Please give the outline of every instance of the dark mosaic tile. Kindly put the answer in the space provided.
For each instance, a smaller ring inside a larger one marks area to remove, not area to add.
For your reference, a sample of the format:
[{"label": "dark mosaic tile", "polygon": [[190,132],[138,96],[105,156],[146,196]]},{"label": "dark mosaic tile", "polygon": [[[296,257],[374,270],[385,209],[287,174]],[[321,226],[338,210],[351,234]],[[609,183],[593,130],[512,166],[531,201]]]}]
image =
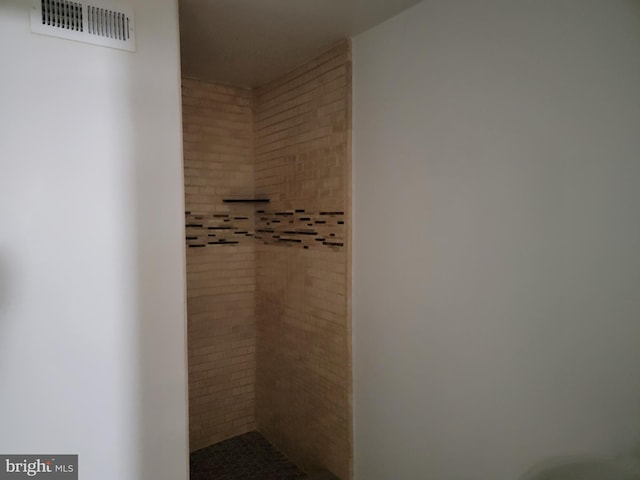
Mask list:
[{"label": "dark mosaic tile", "polygon": [[261,435],[257,432],[251,432],[230,439],[192,453],[190,459],[190,480],[302,480],[308,477],[276,449]]}]

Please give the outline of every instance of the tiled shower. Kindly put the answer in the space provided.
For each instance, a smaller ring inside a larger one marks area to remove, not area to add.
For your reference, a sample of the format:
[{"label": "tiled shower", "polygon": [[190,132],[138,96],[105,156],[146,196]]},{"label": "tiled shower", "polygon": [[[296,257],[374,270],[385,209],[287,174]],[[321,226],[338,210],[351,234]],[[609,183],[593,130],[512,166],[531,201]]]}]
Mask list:
[{"label": "tiled shower", "polygon": [[255,89],[218,85],[183,77],[183,119],[186,210],[190,448],[193,452],[255,430],[305,471],[327,470],[344,480],[351,477],[351,339],[350,322],[351,66],[350,45],[346,40],[277,80]]}]

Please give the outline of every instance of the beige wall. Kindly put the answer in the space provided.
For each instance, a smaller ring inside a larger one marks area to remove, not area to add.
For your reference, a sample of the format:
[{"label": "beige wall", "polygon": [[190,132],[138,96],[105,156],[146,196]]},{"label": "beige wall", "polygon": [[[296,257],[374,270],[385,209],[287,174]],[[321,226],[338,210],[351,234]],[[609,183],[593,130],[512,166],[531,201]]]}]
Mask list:
[{"label": "beige wall", "polygon": [[[345,480],[350,477],[351,438],[350,339],[348,223],[349,212],[351,67],[349,45],[345,42],[277,81],[257,90],[255,100],[256,192],[271,199],[269,212],[293,212],[292,217],[283,216],[282,222],[298,229],[307,229],[340,246],[330,246],[314,240],[318,236],[288,235],[302,243],[285,244],[269,240],[271,233],[263,233],[257,248],[257,321],[258,328],[257,373],[257,417],[260,431],[305,468],[326,467]],[[281,233],[278,224],[270,224]]]},{"label": "beige wall", "polygon": [[[304,469],[327,468],[345,480],[351,476],[350,247],[350,127],[351,75],[350,46],[346,41],[273,83],[253,91],[219,86],[183,79],[183,104],[186,200],[189,343],[190,422],[191,450],[197,449],[256,428]],[[223,198],[250,198],[255,196],[272,200],[269,204],[224,204]],[[222,239],[239,242],[232,245],[209,245]]]},{"label": "beige wall", "polygon": [[[190,434],[190,449],[195,450],[255,429],[254,411],[255,357],[255,247],[253,239],[218,228],[233,225],[246,230],[253,227],[252,206],[224,204],[222,200],[229,196],[251,196],[253,191],[252,94],[250,90],[218,86],[183,78],[183,123],[186,208],[187,262],[188,335]],[[209,245],[208,241],[219,241],[220,237],[240,243],[229,245]]]}]

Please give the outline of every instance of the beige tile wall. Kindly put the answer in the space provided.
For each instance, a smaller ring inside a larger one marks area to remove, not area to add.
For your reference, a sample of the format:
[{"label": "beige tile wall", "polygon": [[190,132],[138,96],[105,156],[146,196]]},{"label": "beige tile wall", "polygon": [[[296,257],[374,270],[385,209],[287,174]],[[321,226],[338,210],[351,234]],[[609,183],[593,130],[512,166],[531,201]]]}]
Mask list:
[{"label": "beige tile wall", "polygon": [[[237,246],[213,245],[203,248],[187,248],[188,343],[190,430],[190,449],[195,450],[255,429],[255,245],[251,238]],[[226,205],[221,201],[224,197],[253,195],[254,173],[252,95],[250,90],[218,86],[183,78],[183,121],[186,210],[204,218],[217,214],[252,216],[254,207],[244,205]],[[194,232],[187,228],[187,237]]]},{"label": "beige tile wall", "polygon": [[254,99],[255,127],[255,191],[272,199],[269,209],[287,211],[302,209],[309,213],[344,212],[346,221],[344,247],[305,250],[301,247],[258,243],[256,255],[256,307],[258,333],[257,348],[257,420],[260,431],[294,460],[306,468],[327,468],[344,480],[351,478],[351,379],[350,324],[350,178],[351,70],[350,47],[346,41],[277,81],[256,90]]},{"label": "beige tile wall", "polygon": [[[252,91],[183,79],[183,95],[186,201],[189,221],[218,226],[223,220],[211,220],[214,214],[249,216],[254,229],[268,226],[278,212],[297,212],[276,225],[281,229],[299,229],[301,217],[309,217],[317,236],[292,235],[302,243],[287,243],[271,238],[268,244],[247,236],[237,245],[214,245],[187,249],[189,347],[190,438],[192,450],[256,428],[305,469],[327,468],[344,480],[352,478],[350,298],[351,67],[350,46],[346,41],[271,84]],[[223,204],[224,197],[254,197],[269,197],[269,205]],[[202,244],[207,230],[187,227],[190,244]],[[315,242],[316,237],[324,237],[331,243]],[[291,217],[295,226],[284,227]]]}]

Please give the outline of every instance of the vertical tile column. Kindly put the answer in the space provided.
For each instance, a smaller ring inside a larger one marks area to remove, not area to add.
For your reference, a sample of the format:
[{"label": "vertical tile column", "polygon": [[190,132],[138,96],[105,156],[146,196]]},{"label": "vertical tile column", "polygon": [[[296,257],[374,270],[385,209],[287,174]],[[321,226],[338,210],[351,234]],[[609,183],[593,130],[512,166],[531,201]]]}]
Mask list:
[{"label": "vertical tile column", "polygon": [[[262,221],[262,238],[256,240],[257,396],[257,420],[260,431],[295,461],[307,468],[325,467],[344,480],[351,478],[351,362],[350,285],[351,63],[349,43],[344,42],[283,77],[255,91],[255,192],[272,200],[263,217],[257,213],[256,222]],[[321,237],[316,248],[313,244],[314,233]],[[273,217],[281,214],[277,224],[273,224]],[[284,230],[287,238],[273,238],[276,233],[282,237]]]},{"label": "vertical tile column", "polygon": [[[196,241],[187,241],[194,246],[187,249],[187,289],[188,305],[190,448],[194,450],[255,429],[255,244],[252,238],[244,238],[239,244],[207,244],[207,248],[195,248]],[[230,196],[252,196],[254,185],[252,91],[243,89],[219,86],[183,78],[183,120],[186,205],[188,217],[187,237],[216,240],[216,230],[207,230],[207,225],[222,225],[228,220],[243,226],[253,219],[254,206],[223,203],[223,198]]]}]

